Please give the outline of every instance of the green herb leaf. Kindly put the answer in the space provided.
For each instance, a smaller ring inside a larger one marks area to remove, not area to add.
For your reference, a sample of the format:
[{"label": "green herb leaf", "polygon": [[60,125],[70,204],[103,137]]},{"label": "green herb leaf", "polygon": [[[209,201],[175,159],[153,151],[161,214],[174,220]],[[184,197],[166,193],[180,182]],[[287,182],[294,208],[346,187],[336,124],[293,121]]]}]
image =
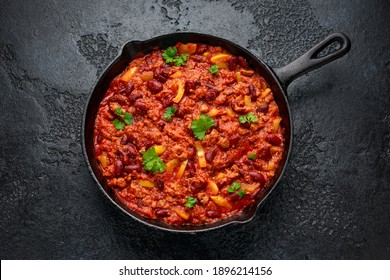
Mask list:
[{"label": "green herb leaf", "polygon": [[169,47],[169,48],[165,50],[162,54],[162,56],[165,60],[166,63],[170,63],[173,62],[174,57],[177,55],[177,51],[176,47]]},{"label": "green herb leaf", "polygon": [[186,201],[185,206],[189,208],[193,208],[195,205],[197,201],[197,199],[190,196],[187,197],[187,203]]},{"label": "green herb leaf", "polygon": [[115,109],[115,113],[120,116],[124,115],[123,114],[122,108],[119,107]]},{"label": "green herb leaf", "polygon": [[175,113],[176,113],[177,109],[177,107],[167,107],[163,116],[166,120],[170,121]]},{"label": "green herb leaf", "polygon": [[240,196],[238,197],[243,198],[244,197],[246,193],[245,190],[241,189],[242,190],[238,190],[236,193]]},{"label": "green herb leaf", "polygon": [[147,150],[148,151],[142,152],[143,162],[145,170],[152,171],[156,174],[160,172],[161,173],[163,172],[166,166],[164,162],[160,159],[156,152],[154,147],[152,147]]},{"label": "green herb leaf", "polygon": [[174,65],[176,66],[180,66],[185,65],[188,59],[189,55],[190,54],[184,54],[178,57],[173,59]]},{"label": "green herb leaf", "polygon": [[123,130],[125,126],[125,124],[121,121],[117,119],[116,119],[112,122],[113,124],[117,130]]},{"label": "green herb leaf", "polygon": [[253,122],[253,123],[258,121],[258,117],[257,117],[252,113],[250,113],[244,116],[240,116],[239,118],[239,122],[243,124],[243,123],[247,123],[249,124]]},{"label": "green herb leaf", "polygon": [[199,120],[193,120],[191,124],[191,128],[193,131],[194,135],[197,139],[202,140],[205,138],[205,134],[207,130],[215,125],[215,123],[213,119],[210,116],[201,114],[199,118]]},{"label": "green herb leaf", "polygon": [[164,57],[165,63],[174,63],[175,66],[180,66],[185,65],[188,59],[189,55],[190,54],[183,54],[179,56],[177,54],[177,48],[175,47],[169,47],[169,48],[165,50],[162,54],[163,59]]},{"label": "green herb leaf", "polygon": [[210,73],[214,74],[218,72],[218,70],[219,70],[217,65],[212,65],[209,69]]},{"label": "green herb leaf", "polygon": [[229,193],[233,193],[235,192],[241,188],[241,184],[237,182],[233,182],[233,184],[232,185],[228,187],[228,191]]},{"label": "green herb leaf", "polygon": [[125,124],[130,125],[133,123],[133,117],[130,113],[126,112],[125,112],[123,117]]},{"label": "green herb leaf", "polygon": [[252,160],[256,159],[256,155],[257,157],[256,153],[254,153],[249,155],[248,154],[248,159],[252,159]]}]

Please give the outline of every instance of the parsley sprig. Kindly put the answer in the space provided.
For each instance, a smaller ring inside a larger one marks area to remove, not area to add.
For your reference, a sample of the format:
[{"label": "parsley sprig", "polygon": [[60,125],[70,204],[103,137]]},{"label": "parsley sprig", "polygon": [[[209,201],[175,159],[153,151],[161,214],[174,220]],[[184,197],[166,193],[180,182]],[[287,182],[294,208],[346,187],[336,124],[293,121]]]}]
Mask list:
[{"label": "parsley sprig", "polygon": [[248,124],[257,122],[258,121],[258,117],[257,117],[252,113],[250,113],[244,116],[240,116],[239,118],[239,121],[241,124],[248,123]]},{"label": "parsley sprig", "polygon": [[170,121],[176,112],[177,111],[177,107],[167,107],[163,116],[166,120]]},{"label": "parsley sprig", "polygon": [[186,201],[185,206],[189,208],[192,208],[196,205],[197,199],[190,196],[187,197],[187,203]]},{"label": "parsley sprig", "polygon": [[255,160],[257,155],[256,153],[253,153],[249,155],[246,157],[249,159]]},{"label": "parsley sprig", "polygon": [[161,174],[165,169],[166,165],[165,164],[160,158],[156,152],[155,147],[150,147],[147,151],[143,152],[142,153],[143,162],[145,170],[152,171],[156,174],[160,172]]},{"label": "parsley sprig", "polygon": [[236,193],[241,198],[243,198],[244,197],[246,193],[245,190],[241,189],[241,184],[237,182],[233,182],[233,184],[232,185],[228,187],[228,192],[231,193]]},{"label": "parsley sprig", "polygon": [[213,64],[215,65],[212,65],[209,69],[210,73],[213,74],[217,73],[219,69],[217,65]]},{"label": "parsley sprig", "polygon": [[193,131],[194,135],[197,139],[202,140],[205,138],[205,134],[207,130],[215,125],[214,119],[207,115],[201,114],[199,118],[199,120],[193,120],[191,124],[191,128]]},{"label": "parsley sprig", "polygon": [[189,55],[190,54],[183,54],[179,56],[177,54],[177,48],[175,47],[169,47],[169,48],[165,50],[162,54],[162,56],[164,59],[166,63],[172,63],[176,66],[180,66],[185,65],[188,59]]},{"label": "parsley sprig", "polygon": [[112,122],[116,129],[119,130],[123,130],[125,127],[125,125],[131,125],[133,122],[133,117],[130,113],[126,112],[123,113],[123,109],[119,107],[115,109],[116,116],[117,115],[123,120],[117,119],[116,119]]}]

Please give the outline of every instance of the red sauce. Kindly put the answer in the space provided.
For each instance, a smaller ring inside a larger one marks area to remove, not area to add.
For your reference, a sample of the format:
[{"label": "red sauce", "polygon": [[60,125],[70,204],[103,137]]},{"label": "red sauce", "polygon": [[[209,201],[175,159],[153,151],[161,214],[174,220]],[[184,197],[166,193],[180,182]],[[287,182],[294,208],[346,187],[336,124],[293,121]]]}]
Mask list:
[{"label": "red sauce", "polygon": [[[188,54],[184,65],[175,66],[173,62],[167,64],[162,56],[163,50],[156,50],[142,57],[131,61],[126,69],[113,80],[99,108],[95,123],[94,140],[95,155],[102,173],[117,196],[127,207],[149,218],[158,219],[169,224],[199,224],[212,223],[240,212],[269,184],[281,159],[284,145],[284,130],[280,123],[281,119],[273,94],[264,78],[250,68],[244,58],[231,55],[222,47],[196,44],[178,44],[175,59],[184,54]],[[194,121],[200,119],[201,114],[215,124],[207,128],[204,139],[197,139],[192,128]],[[142,154],[153,149],[164,164],[161,170],[148,170]],[[163,118],[167,107],[174,107],[176,110],[170,120]]]}]

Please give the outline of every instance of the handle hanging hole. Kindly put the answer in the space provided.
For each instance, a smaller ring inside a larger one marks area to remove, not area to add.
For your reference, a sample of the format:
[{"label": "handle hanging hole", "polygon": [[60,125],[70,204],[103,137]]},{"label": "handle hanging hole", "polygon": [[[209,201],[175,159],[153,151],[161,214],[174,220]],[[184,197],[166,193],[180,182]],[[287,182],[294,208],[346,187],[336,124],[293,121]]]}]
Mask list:
[{"label": "handle hanging hole", "polygon": [[322,58],[341,49],[341,44],[338,40],[334,40],[322,46],[315,52],[313,54],[311,58],[312,59],[317,59]]}]

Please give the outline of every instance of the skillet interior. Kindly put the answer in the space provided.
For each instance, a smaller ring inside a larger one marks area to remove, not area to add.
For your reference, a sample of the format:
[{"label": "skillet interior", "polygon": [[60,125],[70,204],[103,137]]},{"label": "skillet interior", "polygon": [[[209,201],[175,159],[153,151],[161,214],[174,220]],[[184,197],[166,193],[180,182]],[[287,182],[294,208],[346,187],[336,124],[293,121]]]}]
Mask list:
[{"label": "skillet interior", "polygon": [[[223,226],[231,223],[244,222],[251,220],[254,216],[258,207],[276,185],[280,178],[285,168],[291,147],[292,137],[292,125],[289,107],[284,90],[271,69],[259,59],[243,48],[231,42],[224,39],[209,35],[196,33],[174,33],[161,36],[145,41],[131,41],[124,46],[121,54],[106,70],[102,75],[91,93],[84,114],[82,131],[83,135],[83,150],[89,170],[101,189],[107,197],[125,213],[133,218],[147,225],[170,231],[179,232],[194,232],[205,231]],[[112,80],[123,71],[130,61],[137,57],[142,56],[157,47],[164,49],[177,43],[178,42],[188,43],[186,42],[202,43],[213,45],[220,45],[233,54],[243,56],[248,62],[252,69],[253,69],[263,76],[271,88],[275,99],[279,107],[279,113],[282,118],[282,124],[285,129],[285,146],[281,161],[269,186],[264,189],[264,191],[255,198],[255,202],[247,207],[241,214],[235,215],[215,223],[197,226],[178,226],[170,225],[151,219],[147,218],[128,208],[116,198],[114,194],[105,181],[98,167],[94,154],[93,142],[94,124],[100,102],[101,102]]]}]

